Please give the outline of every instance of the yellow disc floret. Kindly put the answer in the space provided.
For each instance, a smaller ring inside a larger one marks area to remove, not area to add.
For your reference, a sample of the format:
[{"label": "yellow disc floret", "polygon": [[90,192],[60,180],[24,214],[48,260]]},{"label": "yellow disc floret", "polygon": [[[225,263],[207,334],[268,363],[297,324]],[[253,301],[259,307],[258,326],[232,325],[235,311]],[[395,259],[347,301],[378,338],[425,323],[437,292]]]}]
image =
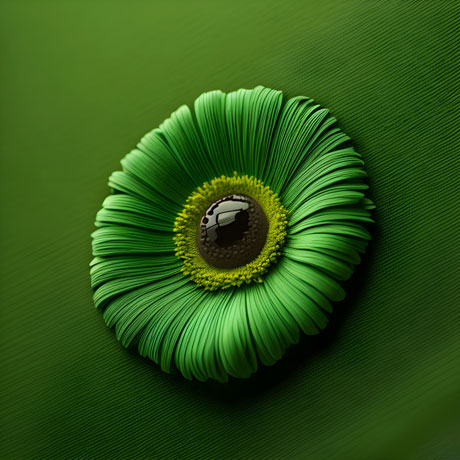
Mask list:
[{"label": "yellow disc floret", "polygon": [[[287,211],[281,204],[277,195],[259,180],[248,176],[238,176],[235,172],[233,177],[222,176],[205,183],[195,191],[187,200],[183,210],[178,215],[174,224],[176,256],[183,259],[182,272],[198,285],[207,290],[224,289],[253,281],[262,282],[262,277],[268,270],[269,266],[275,262],[281,251],[287,232]],[[199,232],[201,219],[210,205],[217,200],[230,194],[246,195],[256,200],[263,210],[268,221],[268,231],[265,243],[258,256],[253,260],[245,265],[231,269],[217,268],[207,263],[200,254],[197,245],[197,233]]]}]

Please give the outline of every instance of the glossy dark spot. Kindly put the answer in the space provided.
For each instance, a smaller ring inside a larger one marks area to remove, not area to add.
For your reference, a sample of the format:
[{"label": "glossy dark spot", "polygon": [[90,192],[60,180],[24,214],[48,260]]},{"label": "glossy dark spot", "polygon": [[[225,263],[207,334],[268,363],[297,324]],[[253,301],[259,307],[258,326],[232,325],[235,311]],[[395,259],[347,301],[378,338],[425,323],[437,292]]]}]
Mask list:
[{"label": "glossy dark spot", "polygon": [[258,256],[265,243],[268,230],[268,224],[265,214],[257,201],[248,196],[235,194],[224,197],[211,204],[202,219],[197,234],[197,244],[201,255],[209,264],[221,268],[233,268],[247,264]]}]

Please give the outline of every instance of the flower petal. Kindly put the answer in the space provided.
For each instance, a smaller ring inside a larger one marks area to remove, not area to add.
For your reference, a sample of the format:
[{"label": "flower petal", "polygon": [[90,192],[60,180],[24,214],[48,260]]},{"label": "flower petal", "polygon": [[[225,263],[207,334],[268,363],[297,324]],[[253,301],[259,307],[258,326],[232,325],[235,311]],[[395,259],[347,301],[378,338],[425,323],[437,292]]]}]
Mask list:
[{"label": "flower petal", "polygon": [[331,150],[350,138],[334,126],[336,119],[330,116],[328,110],[322,108],[318,105],[313,104],[313,100],[305,97],[296,97],[288,100],[282,110],[274,136],[264,177],[264,181],[277,193],[282,193],[299,169],[307,159],[314,158]]},{"label": "flower petal", "polygon": [[226,116],[230,137],[231,154],[234,164],[238,166],[240,172],[262,178],[264,169],[269,158],[269,152],[282,104],[282,92],[259,86],[252,90],[241,89],[227,95]]},{"label": "flower petal", "polygon": [[[288,277],[287,283],[293,284],[297,280],[302,280],[302,284],[297,282],[297,288],[301,288],[304,294],[317,303],[323,309],[329,312],[330,308],[329,303],[321,300],[325,298],[335,302],[343,300],[345,296],[345,292],[339,283],[323,271],[285,257],[276,265],[276,270],[273,270],[275,276],[267,276],[267,282],[273,278],[278,281],[281,288],[283,278]],[[283,294],[289,291],[285,286]],[[321,299],[316,295],[318,291],[321,295]]]},{"label": "flower petal", "polygon": [[333,185],[342,184],[353,185],[353,190],[365,190],[369,187],[363,182],[367,175],[362,168],[363,162],[360,155],[351,148],[331,151],[318,157],[308,157],[291,179],[286,185],[283,194],[283,202],[292,210],[296,208],[305,202],[309,198]]},{"label": "flower petal", "polygon": [[[186,179],[179,179],[184,175],[179,165],[175,162],[170,153],[165,146],[164,151],[159,150],[148,149],[144,147],[143,150],[138,148],[133,150],[129,153],[120,161],[124,172],[130,175],[138,181],[140,185],[149,190],[149,195],[154,194],[159,197],[154,201],[162,203],[170,208],[175,213],[183,203],[189,192],[193,189],[193,185],[188,183]],[[161,137],[156,133],[151,133],[151,136],[156,138]]]},{"label": "flower petal", "polygon": [[299,326],[278,295],[271,288],[267,283],[253,285],[246,290],[247,302],[247,311],[250,328],[257,354],[262,363],[266,365],[271,365],[282,357],[286,348],[292,344],[298,342],[300,333]]},{"label": "flower petal", "polygon": [[176,350],[180,341],[184,336],[184,329],[189,323],[196,310],[200,308],[203,292],[191,283],[187,283],[178,289],[177,296],[166,298],[157,314],[152,318],[142,334],[139,344],[139,348],[141,355],[149,357],[161,366],[162,370],[170,372],[179,365],[176,355]]},{"label": "flower petal", "polygon": [[230,93],[226,95],[220,91],[214,91],[202,94],[195,102],[195,112],[198,125],[209,155],[209,159],[216,168],[216,176],[226,175],[231,176],[235,171],[261,178],[269,155],[269,151],[282,103],[282,92],[259,86],[252,90],[242,89]]},{"label": "flower petal", "polygon": [[360,192],[353,190],[348,190],[338,186],[336,186],[316,195],[297,208],[290,216],[289,224],[290,223],[291,232],[296,232],[302,230],[304,224],[309,225],[305,220],[311,215],[318,211],[324,210],[328,208],[339,206],[355,206],[360,207],[360,203],[364,195]]},{"label": "flower petal", "polygon": [[180,308],[181,303],[186,294],[191,288],[184,277],[180,274],[162,278],[162,279],[123,295],[119,297],[109,304],[104,312],[104,319],[110,327],[114,325],[117,338],[123,346],[127,346],[138,339],[142,331],[156,319],[165,307],[168,312],[172,308]]},{"label": "flower petal", "polygon": [[92,233],[93,240],[92,244],[93,248],[93,255],[97,257],[132,254],[137,254],[174,252],[173,232],[158,232],[120,226],[111,226],[109,227],[101,227]]},{"label": "flower petal", "polygon": [[295,250],[301,250],[310,249],[327,253],[331,252],[341,258],[341,260],[349,260],[350,263],[359,263],[360,259],[359,252],[363,252],[367,244],[367,241],[338,234],[325,232],[311,233],[301,232],[294,235],[289,235],[286,245],[286,249]]},{"label": "flower petal", "polygon": [[126,171],[116,171],[111,174],[108,183],[114,194],[118,194],[123,193],[149,202],[158,207],[171,207],[172,210],[181,208],[178,204],[174,205],[169,202],[165,201],[164,197],[149,186],[145,184],[134,175]]},{"label": "flower petal", "polygon": [[209,156],[209,161],[215,166],[216,176],[224,175],[231,176],[236,169],[234,164],[230,147],[229,132],[226,121],[226,105],[227,95],[221,91],[217,90],[204,93],[195,100],[194,108],[198,126]]},{"label": "flower petal", "polygon": [[[323,278],[322,274],[312,270],[303,270],[302,275],[312,284],[299,283],[298,272],[300,267],[293,266],[296,263],[283,258],[271,272],[264,282],[265,288],[270,290],[273,297],[278,298],[278,302],[282,303],[292,316],[305,334],[310,335],[316,335],[327,323],[327,317],[316,301],[318,291],[326,291],[334,297],[335,290],[340,288],[334,281],[327,277]],[[313,285],[318,286],[318,289],[310,289]],[[285,269],[290,266],[290,270]],[[323,292],[323,296],[328,294]]]},{"label": "flower petal", "polygon": [[303,235],[311,235],[318,234],[316,235],[330,234],[345,235],[352,238],[349,238],[356,247],[363,249],[367,246],[367,242],[371,239],[370,233],[361,225],[350,222],[347,223],[342,221],[334,222],[330,224],[326,223],[314,227],[306,228],[301,227],[301,225],[297,226],[289,235],[293,235],[300,233]]},{"label": "flower petal", "polygon": [[[208,180],[220,175],[218,165],[213,164],[203,142],[202,137],[198,129],[192,114],[188,106],[184,105],[172,113],[171,117],[165,120],[160,126],[161,133],[167,143],[171,153],[178,165],[180,165],[180,173],[175,177],[170,177],[170,180],[175,184],[183,180],[187,185],[193,185],[192,187],[188,186],[188,193]],[[184,189],[184,185],[178,184],[180,189]],[[175,171],[166,171],[172,175]],[[187,194],[182,201],[185,202]]]},{"label": "flower petal", "polygon": [[154,276],[171,271],[180,272],[181,262],[173,254],[151,256],[149,255],[141,255],[137,254],[130,256],[121,256],[106,258],[101,258],[97,257],[92,260],[90,273],[91,277],[91,287],[96,288],[107,281],[116,280],[137,276],[146,276],[150,275]]},{"label": "flower petal", "polygon": [[218,359],[220,360],[225,371],[230,375],[241,378],[248,378],[257,368],[257,363],[255,351],[253,345],[248,322],[246,298],[244,294],[244,289],[234,289],[225,306],[221,307],[221,313],[218,330],[216,332],[217,347]]},{"label": "flower petal", "polygon": [[103,202],[102,209],[97,213],[95,225],[98,227],[117,225],[123,225],[140,228],[173,232],[173,224],[171,216],[174,211],[168,208],[166,204],[162,207],[157,206],[150,202],[141,199],[137,197],[124,194],[114,194],[107,197]]},{"label": "flower petal", "polygon": [[324,271],[335,279],[343,281],[348,279],[353,272],[353,265],[345,262],[337,258],[322,252],[307,249],[299,250],[293,250],[289,248],[285,248],[285,256],[294,261],[300,262]]},{"label": "flower petal", "polygon": [[188,378],[194,377],[202,381],[210,377],[220,381],[228,381],[228,376],[218,355],[217,340],[217,332],[220,326],[221,312],[225,309],[232,294],[230,290],[224,291],[218,294],[197,288],[199,296],[196,303],[197,307],[187,321],[183,323],[181,333],[175,336],[173,341],[177,343],[174,350],[170,346],[170,355],[173,351],[177,368]]}]

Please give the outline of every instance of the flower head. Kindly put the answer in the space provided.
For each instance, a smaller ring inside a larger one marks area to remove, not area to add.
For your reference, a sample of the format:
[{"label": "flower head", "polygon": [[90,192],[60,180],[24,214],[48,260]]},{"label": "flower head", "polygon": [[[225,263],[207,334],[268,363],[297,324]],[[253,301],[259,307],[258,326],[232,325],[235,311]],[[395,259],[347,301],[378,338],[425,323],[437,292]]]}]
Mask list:
[{"label": "flower head", "polygon": [[177,368],[186,378],[227,380],[229,375],[244,378],[256,371],[259,361],[268,366],[280,359],[287,347],[299,340],[300,333],[315,334],[325,327],[332,309],[330,302],[341,300],[345,294],[340,282],[349,278],[370,238],[365,225],[372,221],[370,211],[374,206],[365,195],[367,188],[362,158],[348,143],[349,139],[336,125],[336,119],[307,97],[295,97],[284,102],[281,92],[259,86],[252,90],[240,90],[227,94],[217,91],[202,94],[195,102],[193,111],[183,105],[161,125],[143,137],[135,149],[122,160],[122,171],[114,172],[108,181],[112,191],[97,214],[91,268],[91,277],[95,302],[123,345],[137,344],[141,355],[150,357],[167,372]]}]

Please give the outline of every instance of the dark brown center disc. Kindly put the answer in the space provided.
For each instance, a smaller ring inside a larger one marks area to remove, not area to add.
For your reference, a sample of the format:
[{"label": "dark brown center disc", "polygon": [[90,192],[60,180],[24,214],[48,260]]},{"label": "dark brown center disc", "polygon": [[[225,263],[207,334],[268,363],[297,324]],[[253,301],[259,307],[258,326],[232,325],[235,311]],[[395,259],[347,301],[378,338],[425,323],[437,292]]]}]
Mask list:
[{"label": "dark brown center disc", "polygon": [[197,236],[197,244],[200,254],[210,265],[220,268],[233,268],[245,265],[257,257],[265,244],[268,230],[268,221],[261,207],[253,198],[243,195],[230,195],[213,202],[202,218]]}]

